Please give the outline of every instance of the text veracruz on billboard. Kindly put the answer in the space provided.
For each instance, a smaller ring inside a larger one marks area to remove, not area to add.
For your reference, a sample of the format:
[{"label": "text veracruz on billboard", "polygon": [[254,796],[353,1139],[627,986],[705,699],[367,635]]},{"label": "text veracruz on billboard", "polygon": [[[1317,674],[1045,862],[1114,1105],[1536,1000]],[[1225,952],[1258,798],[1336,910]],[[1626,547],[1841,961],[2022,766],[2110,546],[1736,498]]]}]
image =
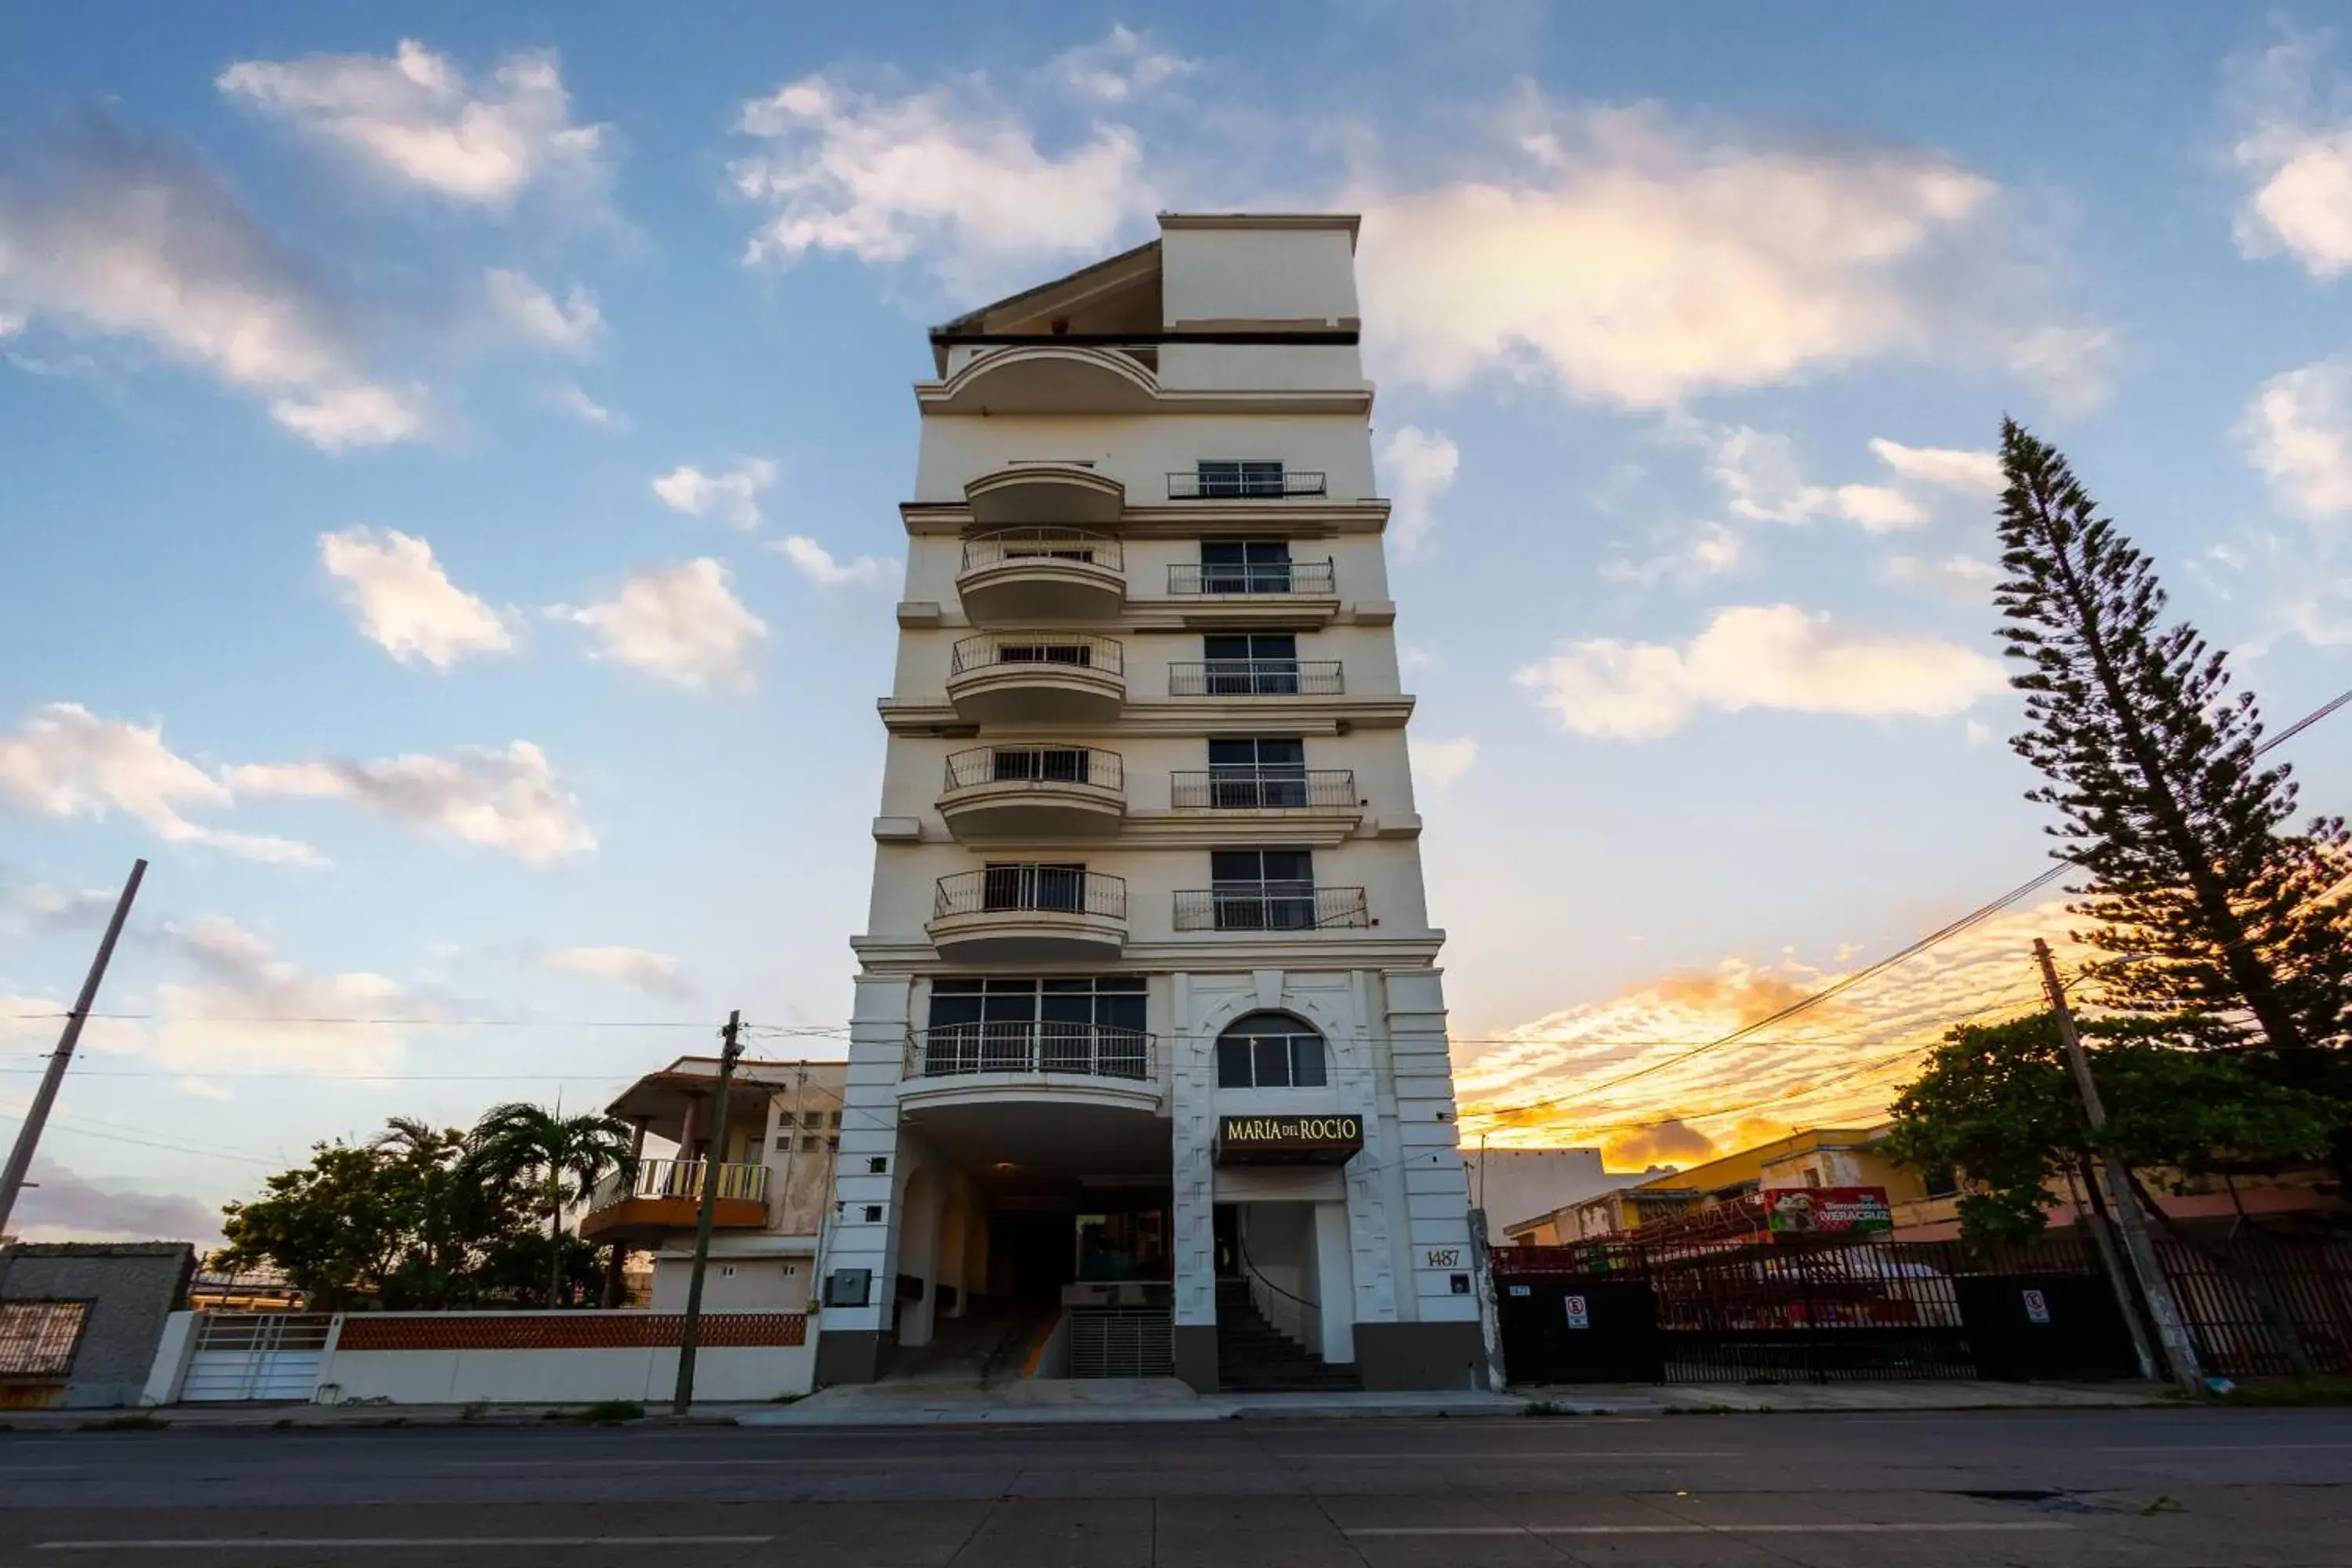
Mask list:
[{"label": "text veracruz on billboard", "polygon": [[1769,1230],[1775,1235],[1822,1234],[1852,1235],[1887,1232],[1894,1228],[1885,1188],[1874,1186],[1768,1189],[1761,1194]]}]

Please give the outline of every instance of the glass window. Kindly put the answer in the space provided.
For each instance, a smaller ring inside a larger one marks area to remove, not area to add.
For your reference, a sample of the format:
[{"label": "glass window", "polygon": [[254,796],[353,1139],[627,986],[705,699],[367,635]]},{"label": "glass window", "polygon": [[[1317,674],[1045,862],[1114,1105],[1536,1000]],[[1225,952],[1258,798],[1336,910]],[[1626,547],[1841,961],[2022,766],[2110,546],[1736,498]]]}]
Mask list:
[{"label": "glass window", "polygon": [[1222,1088],[1257,1088],[1324,1087],[1327,1082],[1324,1040],[1305,1020],[1288,1014],[1264,1012],[1247,1015],[1226,1028],[1217,1041],[1218,1084]]},{"label": "glass window", "polygon": [[1307,805],[1303,740],[1297,738],[1255,737],[1209,740],[1209,805],[1219,809],[1298,808]]},{"label": "glass window", "polygon": [[1292,574],[1289,542],[1286,541],[1203,541],[1201,546],[1202,592],[1211,594],[1291,593]]},{"label": "glass window", "polygon": [[1284,464],[1279,460],[1202,460],[1197,462],[1198,492],[1204,498],[1280,498],[1284,493]]},{"label": "glass window", "polygon": [[1294,695],[1299,692],[1297,635],[1289,633],[1215,634],[1203,637],[1204,672],[1209,695]]}]

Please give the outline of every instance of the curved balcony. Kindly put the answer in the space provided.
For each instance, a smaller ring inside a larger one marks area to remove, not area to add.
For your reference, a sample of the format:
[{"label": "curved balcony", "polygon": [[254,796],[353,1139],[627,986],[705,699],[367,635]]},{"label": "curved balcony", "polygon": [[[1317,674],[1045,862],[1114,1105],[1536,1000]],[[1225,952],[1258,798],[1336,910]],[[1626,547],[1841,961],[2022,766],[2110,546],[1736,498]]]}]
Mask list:
[{"label": "curved balcony", "polygon": [[768,1168],[762,1164],[720,1163],[715,1166],[702,1160],[640,1160],[632,1176],[608,1178],[596,1188],[578,1228],[582,1239],[655,1244],[670,1232],[696,1228],[705,1179],[715,1169],[718,1187],[713,1225],[721,1229],[761,1229],[767,1223]]},{"label": "curved balcony", "polygon": [[1109,348],[1042,339],[1034,342],[986,347],[927,393],[929,404],[941,413],[958,414],[1148,413],[1160,396],[1156,375],[1136,355]]},{"label": "curved balcony", "polygon": [[1003,632],[969,637],[955,643],[945,692],[959,716],[981,724],[1034,722],[1089,724],[1116,719],[1125,700],[1122,645],[1118,640],[1096,635],[1046,632]]},{"label": "curved balcony", "polygon": [[925,929],[941,955],[962,961],[1021,963],[1098,960],[1116,955],[1123,946],[1128,927],[1125,879],[1069,865],[1024,862],[998,865],[942,878],[937,883],[934,914]]},{"label": "curved balcony", "polygon": [[937,805],[950,831],[960,837],[1055,837],[1116,833],[1125,816],[1122,759],[1118,753],[1087,748],[1046,745],[983,748],[954,753],[947,759],[943,791]]},{"label": "curved balcony", "polygon": [[1025,462],[994,470],[965,484],[965,495],[974,525],[987,530],[1009,526],[1057,526],[1100,529],[1118,522],[1125,504],[1124,484],[1082,462]]},{"label": "curved balcony", "polygon": [[1016,623],[1028,620],[1098,620],[1117,617],[1126,599],[1120,541],[1108,535],[1055,528],[1018,528],[980,535],[966,542],[957,582],[959,595],[968,616],[976,623]]},{"label": "curved balcony", "polygon": [[1045,1173],[1165,1172],[1171,1156],[1167,1121],[1158,1119],[1162,1094],[1152,1036],[1141,1031],[1076,1022],[1020,1020],[967,1023],[910,1032],[897,1100],[906,1124],[919,1130],[935,1147],[961,1153],[992,1176],[1015,1182]]}]

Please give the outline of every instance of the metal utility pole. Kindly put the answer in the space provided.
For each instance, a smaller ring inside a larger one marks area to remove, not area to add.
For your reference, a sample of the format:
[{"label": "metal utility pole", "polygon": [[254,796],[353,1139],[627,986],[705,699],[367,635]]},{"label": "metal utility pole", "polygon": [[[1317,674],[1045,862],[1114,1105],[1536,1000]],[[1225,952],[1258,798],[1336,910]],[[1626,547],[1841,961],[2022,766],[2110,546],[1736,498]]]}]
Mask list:
[{"label": "metal utility pole", "polygon": [[137,859],[123,888],[75,1004],[68,1017],[4,1169],[0,1169],[0,1234],[5,1234],[15,1204],[23,1186],[47,1119],[79,1042],[85,1021],[91,1011],[111,956],[149,864],[142,858]]},{"label": "metal utility pole", "polygon": [[[2175,1382],[2192,1394],[2203,1392],[2203,1377],[2192,1340],[2146,1229],[2146,1219],[2118,1163],[2102,1156],[2097,1162],[2126,1254],[2154,1322],[2166,1363]],[[2069,1065],[2083,1100],[2086,1119],[2095,1133],[2105,1125],[2106,1114],[2046,942],[2036,938],[2034,952]]]},{"label": "metal utility pole", "polygon": [[[723,1044],[712,1108],[713,1133],[708,1141],[710,1152],[701,1160],[699,1205],[687,1300],[682,1321],[672,1414],[680,1419],[688,1415],[693,1394],[699,1322],[706,1269],[714,1225],[720,1161],[710,1156],[724,1154],[727,1133],[730,1086],[740,1054],[740,1014],[735,1009],[722,1030]],[[691,1149],[683,1152],[691,1159]]]}]

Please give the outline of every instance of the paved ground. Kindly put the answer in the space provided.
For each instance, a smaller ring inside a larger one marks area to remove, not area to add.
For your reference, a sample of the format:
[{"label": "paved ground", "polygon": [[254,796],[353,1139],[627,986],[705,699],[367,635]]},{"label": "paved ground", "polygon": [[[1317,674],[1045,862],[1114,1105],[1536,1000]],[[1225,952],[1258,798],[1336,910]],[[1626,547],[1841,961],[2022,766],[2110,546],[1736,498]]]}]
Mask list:
[{"label": "paved ground", "polygon": [[373,1568],[793,1564],[794,1568],[1052,1568],[1057,1564],[1422,1568],[1530,1563],[1767,1565],[2011,1564],[2073,1568],[2338,1568],[2352,1561],[2352,1414],[2331,1411],[2147,1411],[1229,1422],[1195,1426],[855,1429],[681,1427],[0,1433],[0,1563],[261,1568],[359,1562]]}]

